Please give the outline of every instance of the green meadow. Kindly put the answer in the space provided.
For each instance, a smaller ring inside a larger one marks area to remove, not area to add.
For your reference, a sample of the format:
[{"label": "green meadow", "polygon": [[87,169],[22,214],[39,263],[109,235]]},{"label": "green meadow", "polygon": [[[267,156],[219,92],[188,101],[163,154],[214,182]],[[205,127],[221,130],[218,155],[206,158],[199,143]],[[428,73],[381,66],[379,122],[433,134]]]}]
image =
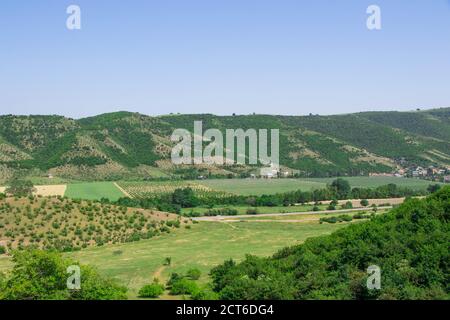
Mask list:
[{"label": "green meadow", "polygon": [[[305,179],[238,179],[204,180],[199,183],[212,189],[242,195],[255,195],[280,193],[299,190],[306,191],[310,191],[316,189],[324,188],[337,178],[309,178]],[[374,188],[392,183],[402,187],[407,187],[418,190],[425,190],[432,182],[424,180],[408,178],[386,177],[342,177],[347,180],[352,187],[359,187]]]},{"label": "green meadow", "polygon": [[77,199],[94,200],[99,200],[102,198],[107,198],[112,201],[114,201],[120,198],[125,196],[114,184],[113,182],[92,182],[88,183],[82,183],[68,184],[65,194],[66,197]]},{"label": "green meadow", "polygon": [[[208,279],[208,273],[211,268],[230,258],[240,261],[248,254],[263,256],[269,256],[284,247],[301,243],[310,237],[326,235],[348,224],[288,223],[268,222],[264,223],[244,222],[229,223],[203,222],[193,225],[191,229],[180,229],[170,234],[137,242],[87,249],[67,255],[83,263],[91,264],[97,267],[101,273],[115,278],[130,289],[130,298],[135,298],[139,289],[144,285],[152,282],[154,276],[165,282],[172,272],[185,272],[191,268],[197,268],[202,271],[202,276],[199,281],[204,284]],[[171,266],[165,266],[163,260],[167,257],[171,257]],[[0,261],[0,267],[7,267],[7,261]]]}]

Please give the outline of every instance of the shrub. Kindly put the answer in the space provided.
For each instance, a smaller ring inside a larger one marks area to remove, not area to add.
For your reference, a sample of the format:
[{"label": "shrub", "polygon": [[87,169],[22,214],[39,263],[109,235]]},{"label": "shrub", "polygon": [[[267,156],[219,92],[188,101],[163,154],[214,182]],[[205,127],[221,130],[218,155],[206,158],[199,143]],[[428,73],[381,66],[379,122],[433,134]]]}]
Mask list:
[{"label": "shrub", "polygon": [[7,253],[6,252],[6,250],[4,246],[0,246],[0,255]]},{"label": "shrub", "polygon": [[255,215],[259,213],[257,209],[255,208],[250,208],[246,210],[246,213],[249,215]]},{"label": "shrub", "polygon": [[196,268],[191,268],[193,269],[188,270],[186,274],[186,276],[192,280],[197,280],[199,279],[201,275],[201,271],[200,270]]},{"label": "shrub", "polygon": [[360,202],[360,203],[363,207],[367,207],[369,205],[369,201],[366,199],[362,199]]},{"label": "shrub", "polygon": [[173,283],[171,287],[170,293],[173,295],[193,294],[194,293],[198,291],[199,289],[197,285],[194,281],[185,278],[181,278]]},{"label": "shrub", "polygon": [[27,180],[13,179],[9,184],[5,191],[7,194],[11,194],[15,196],[22,197],[31,195],[34,190],[35,190],[32,182]]},{"label": "shrub", "polygon": [[158,298],[164,291],[164,286],[160,284],[156,283],[154,283],[150,285],[146,285],[139,290],[139,297],[146,298]]},{"label": "shrub", "polygon": [[218,294],[208,288],[202,288],[204,289],[199,289],[197,290],[191,294],[191,298],[194,300],[217,300],[218,298]]},{"label": "shrub", "polygon": [[351,201],[347,201],[343,206],[342,204],[342,209],[352,209],[353,207],[353,206]]},{"label": "shrub", "polygon": [[10,274],[7,275],[4,288],[1,293],[3,299],[10,300],[110,300],[127,299],[126,293],[127,289],[117,284],[112,279],[101,277],[94,268],[86,265],[79,265],[81,270],[81,290],[69,290],[66,285],[68,276],[67,268],[72,265],[78,265],[76,262],[63,258],[59,253],[32,249],[28,249],[23,251],[15,251],[13,257],[14,266]]}]

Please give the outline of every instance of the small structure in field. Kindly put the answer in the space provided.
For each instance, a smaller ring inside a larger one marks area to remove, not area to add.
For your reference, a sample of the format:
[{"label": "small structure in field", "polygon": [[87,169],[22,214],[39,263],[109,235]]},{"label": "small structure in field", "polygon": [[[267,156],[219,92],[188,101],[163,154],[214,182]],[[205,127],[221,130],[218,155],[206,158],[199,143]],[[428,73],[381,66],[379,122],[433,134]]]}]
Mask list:
[{"label": "small structure in field", "polygon": [[261,168],[260,171],[260,176],[263,178],[271,179],[272,178],[277,178],[280,171],[278,167],[272,163],[271,163],[270,167]]}]

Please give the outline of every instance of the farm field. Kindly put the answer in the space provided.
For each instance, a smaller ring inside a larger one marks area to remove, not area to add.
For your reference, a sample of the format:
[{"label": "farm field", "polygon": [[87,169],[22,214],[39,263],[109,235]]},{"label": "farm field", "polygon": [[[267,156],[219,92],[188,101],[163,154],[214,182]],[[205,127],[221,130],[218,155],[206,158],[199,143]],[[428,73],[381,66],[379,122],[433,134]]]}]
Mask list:
[{"label": "farm field", "polygon": [[88,183],[84,183],[68,184],[65,194],[66,197],[77,199],[94,200],[99,200],[102,198],[107,198],[112,201],[116,201],[120,198],[125,196],[114,184],[113,182],[92,182]]},{"label": "farm field", "polygon": [[[35,195],[47,197],[48,196],[64,196],[67,186],[65,185],[40,185],[33,187],[35,188],[35,192],[33,192]],[[6,189],[6,187],[0,187],[0,193],[4,193]]]},{"label": "farm field", "polygon": [[148,182],[118,182],[117,184],[127,192],[130,196],[137,198],[150,198],[174,192],[178,188],[189,188],[193,189],[197,196],[201,197],[210,194],[215,194],[216,196],[225,195],[224,192],[215,190],[209,187],[205,186],[201,184],[197,181],[150,181]]},{"label": "farm field", "polygon": [[[270,180],[254,179],[216,179],[197,181],[129,182],[118,182],[121,187],[133,196],[138,197],[144,197],[172,192],[177,188],[190,187],[199,194],[216,193],[247,195],[256,195],[280,193],[299,190],[306,191],[323,188],[337,178],[311,178],[309,179],[274,179]],[[350,183],[352,187],[369,187],[373,188],[391,183],[397,184],[399,186],[419,190],[425,190],[432,182],[423,180],[408,178],[382,177],[343,177]]]},{"label": "farm field", "polygon": [[310,181],[302,179],[264,179],[266,180],[258,179],[215,179],[213,180],[206,180],[199,182],[199,183],[212,189],[242,195],[256,195],[280,193],[299,190],[306,191],[323,188],[326,187],[326,183],[319,181]]},{"label": "farm field", "polygon": [[[384,185],[391,184],[395,184],[400,187],[406,187],[417,190],[424,190],[431,184],[441,184],[439,183],[420,179],[410,178],[386,177],[342,177],[350,183],[352,187],[375,188]],[[328,184],[337,178],[308,178],[307,181],[318,182]]]},{"label": "farm field", "polygon": [[[242,260],[246,254],[252,254],[260,256],[269,256],[283,247],[301,243],[309,237],[313,237],[331,233],[349,224],[332,224],[304,223],[300,224],[290,223],[283,224],[275,222],[259,223],[255,222],[231,223],[203,222],[193,225],[191,230],[181,228],[175,233],[166,234],[159,237],[132,243],[92,248],[69,254],[71,258],[96,266],[101,273],[114,277],[130,288],[129,297],[135,298],[138,290],[145,284],[151,283],[155,276],[164,282],[172,272],[182,273],[193,267],[200,269],[203,273],[199,283],[205,283],[208,279],[207,274],[211,268],[227,259]],[[172,257],[172,266],[163,266],[164,257]],[[0,269],[8,267],[9,262],[0,260]],[[164,296],[161,298],[174,298],[168,296]]]}]

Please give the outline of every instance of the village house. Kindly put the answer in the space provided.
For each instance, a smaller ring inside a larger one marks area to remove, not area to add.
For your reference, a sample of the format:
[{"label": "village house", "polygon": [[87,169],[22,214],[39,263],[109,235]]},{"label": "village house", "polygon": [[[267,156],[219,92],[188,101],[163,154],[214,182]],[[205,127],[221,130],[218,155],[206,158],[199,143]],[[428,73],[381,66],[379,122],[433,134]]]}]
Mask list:
[{"label": "village house", "polygon": [[279,168],[272,163],[271,163],[270,167],[265,167],[260,169],[260,176],[263,178],[271,179],[272,178],[277,178],[280,171],[279,172]]}]

